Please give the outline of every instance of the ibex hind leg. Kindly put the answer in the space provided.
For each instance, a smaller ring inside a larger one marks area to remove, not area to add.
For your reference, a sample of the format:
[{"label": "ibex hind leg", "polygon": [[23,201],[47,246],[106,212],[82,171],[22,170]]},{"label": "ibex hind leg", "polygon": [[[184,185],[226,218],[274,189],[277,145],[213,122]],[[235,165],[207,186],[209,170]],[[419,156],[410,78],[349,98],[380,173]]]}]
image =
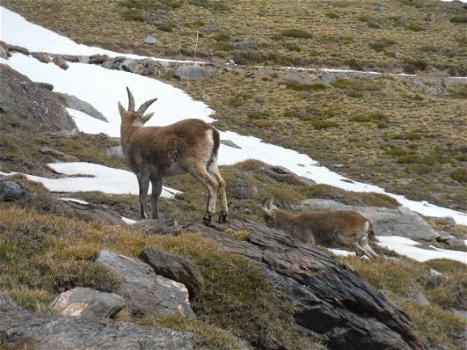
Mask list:
[{"label": "ibex hind leg", "polygon": [[146,210],[146,206],[147,196],[149,188],[149,174],[145,172],[142,173],[137,175],[138,182],[139,186],[139,197],[140,203],[141,219],[146,219],[147,217]]},{"label": "ibex hind leg", "polygon": [[217,163],[214,159],[208,166],[207,169],[211,176],[217,180],[218,184],[218,193],[221,205],[221,212],[219,216],[219,223],[226,223],[228,214],[228,204],[226,192],[226,187],[225,182],[220,173],[218,167]]},{"label": "ibex hind leg", "polygon": [[197,165],[192,168],[189,172],[192,176],[199,180],[206,188],[208,192],[208,198],[206,212],[203,218],[203,224],[210,225],[212,216],[215,212],[219,186],[218,182],[214,179],[204,167]]}]

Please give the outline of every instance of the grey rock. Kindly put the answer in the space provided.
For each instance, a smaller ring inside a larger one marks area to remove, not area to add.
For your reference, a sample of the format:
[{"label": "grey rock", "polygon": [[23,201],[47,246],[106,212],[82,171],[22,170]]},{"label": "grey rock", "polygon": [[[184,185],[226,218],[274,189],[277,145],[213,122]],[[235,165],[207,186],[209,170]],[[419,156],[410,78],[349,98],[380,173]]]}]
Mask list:
[{"label": "grey rock", "polygon": [[54,87],[52,84],[43,82],[34,82],[36,85],[42,88],[46,89],[50,91],[53,91]]},{"label": "grey rock", "polygon": [[58,55],[54,57],[52,61],[53,63],[62,69],[67,70],[69,67],[68,63],[66,61],[62,56]]},{"label": "grey rock", "polygon": [[221,140],[220,143],[226,146],[237,149],[241,149],[242,148],[233,142],[234,141],[228,140]]},{"label": "grey rock", "polygon": [[305,185],[315,185],[316,183],[316,181],[315,181],[303,176],[299,176],[299,180]]},{"label": "grey rock", "polygon": [[319,78],[323,83],[328,84],[329,84],[337,79],[337,75],[334,73],[325,73],[321,75],[320,74]]},{"label": "grey rock", "polygon": [[300,204],[296,209],[303,210],[314,210],[318,209],[335,210],[349,210],[358,212],[367,218],[371,221],[376,235],[383,236],[400,236],[421,241],[430,241],[436,238],[438,235],[423,219],[420,215],[403,206],[396,209],[392,209],[380,207],[369,207],[345,205],[336,201],[323,199],[307,199]]},{"label": "grey rock", "polygon": [[121,146],[112,146],[107,149],[107,154],[110,156],[118,158],[123,160],[125,158]]},{"label": "grey rock", "polygon": [[[295,311],[294,318],[298,328],[304,331],[314,332],[326,339],[327,345],[330,349],[347,349],[351,350],[364,349],[426,349],[409,317],[351,269],[323,250],[317,247],[309,247],[295,240],[283,232],[251,222],[241,222],[232,220],[227,224],[215,224],[211,228],[200,224],[190,225],[186,229],[200,234],[217,242],[224,251],[239,254],[255,262],[284,292]],[[248,231],[251,235],[245,240],[238,240],[224,233],[227,229]]]},{"label": "grey rock", "polygon": [[144,39],[144,43],[151,45],[153,45],[157,43],[158,41],[154,36],[150,35],[149,35]]},{"label": "grey rock", "polygon": [[171,254],[155,248],[146,248],[140,253],[140,258],[154,269],[155,273],[184,284],[189,291],[190,299],[194,298],[198,295],[200,290],[204,287],[204,281],[203,277],[196,266],[189,260],[183,257],[173,254]]},{"label": "grey rock", "polygon": [[32,56],[35,58],[39,61],[43,63],[49,63],[50,61],[50,57],[47,53],[37,52],[36,53],[32,53]]},{"label": "grey rock", "polygon": [[257,41],[253,38],[248,38],[250,39],[240,40],[242,39],[234,40],[232,42],[232,46],[237,49],[253,49],[257,47]]},{"label": "grey rock", "polygon": [[152,62],[146,62],[145,66],[144,66],[142,74],[146,76],[148,76],[156,74],[158,71],[156,64]]},{"label": "grey rock", "polygon": [[69,162],[74,162],[79,161],[79,158],[72,156],[60,151],[53,148],[47,147],[42,147],[40,150],[41,153],[51,155],[55,157],[59,157],[62,160]]},{"label": "grey rock", "polygon": [[69,206],[73,207],[73,216],[78,219],[88,222],[99,222],[104,225],[108,225],[112,226],[117,225],[125,225],[125,223],[119,214],[109,209],[101,210],[98,206],[94,205],[90,205],[85,209],[79,208],[79,204],[74,203],[70,202]]},{"label": "grey rock", "polygon": [[379,4],[377,4],[375,8],[376,10],[376,11],[380,12],[384,12],[385,11],[385,7],[383,5]]},{"label": "grey rock", "polygon": [[8,53],[1,45],[0,47],[0,58],[7,59],[8,59]]},{"label": "grey rock", "polygon": [[408,22],[408,17],[404,15],[402,15],[397,18],[397,19],[399,23],[404,24]]},{"label": "grey rock", "polygon": [[66,111],[60,100],[50,91],[32,82],[30,79],[14,70],[8,66],[0,64],[0,111],[17,115],[32,123],[39,123],[51,130],[71,130],[77,127]]},{"label": "grey rock", "polygon": [[460,317],[465,321],[467,322],[467,310],[461,310],[455,309],[451,309],[452,313],[453,312]]},{"label": "grey rock", "polygon": [[419,304],[423,306],[427,306],[431,304],[430,303],[428,299],[419,291],[415,285],[412,284],[407,287],[407,296]]},{"label": "grey rock", "polygon": [[195,64],[191,65],[182,65],[178,68],[176,69],[175,74],[176,77],[183,80],[191,80],[205,78],[210,76],[211,75],[211,71],[205,67]]},{"label": "grey rock", "polygon": [[9,45],[8,47],[10,52],[16,52],[21,53],[25,55],[29,55],[30,53],[28,49],[20,46],[13,45]]},{"label": "grey rock", "polygon": [[7,201],[14,201],[20,199],[25,193],[23,189],[19,183],[14,181],[10,181],[6,180],[8,181],[0,181],[0,202]]},{"label": "grey rock", "polygon": [[100,292],[89,288],[77,287],[62,293],[55,298],[48,306],[66,316],[74,316],[84,318],[108,318],[112,317],[117,313],[124,308],[126,304],[123,298],[116,294]]},{"label": "grey rock", "polygon": [[140,221],[131,225],[130,229],[134,231],[141,231],[145,233],[159,235],[175,235],[179,234],[181,229],[177,222],[172,218],[162,218],[158,219],[149,219]]},{"label": "grey rock", "polygon": [[0,303],[0,333],[2,337],[2,347],[10,348],[44,350],[56,349],[65,350],[90,349],[109,350],[191,350],[193,346],[193,337],[191,333],[174,331],[167,328],[156,328],[142,327],[131,323],[96,320],[45,314],[22,309],[10,301]]},{"label": "grey rock", "polygon": [[250,199],[255,198],[258,194],[258,189],[255,185],[250,182],[248,178],[242,177],[244,178],[233,178],[228,180],[226,184],[226,190],[229,196],[234,198],[241,199]]},{"label": "grey rock", "polygon": [[193,318],[194,314],[188,300],[188,291],[184,285],[156,274],[150,266],[140,261],[131,258],[116,254],[110,251],[103,250],[98,253],[96,261],[107,266],[121,278],[122,282],[120,294],[124,297],[127,302],[129,309],[136,315],[154,314],[159,315],[181,315]]},{"label": "grey rock", "polygon": [[57,92],[57,95],[63,102],[67,107],[73,109],[83,112],[92,117],[103,121],[108,122],[107,118],[100,112],[90,104],[70,94]]},{"label": "grey rock", "polygon": [[93,55],[89,57],[89,59],[88,63],[91,64],[101,64],[110,59],[111,58],[107,55],[101,55],[97,54],[99,55]]},{"label": "grey rock", "polygon": [[85,63],[85,64],[89,63],[90,59],[90,58],[91,57],[82,55],[78,57],[78,61],[81,63]]},{"label": "grey rock", "polygon": [[120,69],[128,72],[135,73],[138,67],[138,61],[134,59],[128,58],[121,63]]}]

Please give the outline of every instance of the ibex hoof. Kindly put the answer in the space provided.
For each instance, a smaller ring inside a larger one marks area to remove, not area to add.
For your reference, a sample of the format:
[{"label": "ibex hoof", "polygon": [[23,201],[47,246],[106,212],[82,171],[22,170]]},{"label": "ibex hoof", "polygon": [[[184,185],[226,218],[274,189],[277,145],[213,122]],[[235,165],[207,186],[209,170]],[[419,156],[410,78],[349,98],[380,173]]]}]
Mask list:
[{"label": "ibex hoof", "polygon": [[219,223],[227,223],[227,213],[223,212],[221,212],[219,216]]},{"label": "ibex hoof", "polygon": [[203,218],[203,224],[207,226],[211,226],[211,221],[212,215],[207,213],[206,213],[204,217]]}]

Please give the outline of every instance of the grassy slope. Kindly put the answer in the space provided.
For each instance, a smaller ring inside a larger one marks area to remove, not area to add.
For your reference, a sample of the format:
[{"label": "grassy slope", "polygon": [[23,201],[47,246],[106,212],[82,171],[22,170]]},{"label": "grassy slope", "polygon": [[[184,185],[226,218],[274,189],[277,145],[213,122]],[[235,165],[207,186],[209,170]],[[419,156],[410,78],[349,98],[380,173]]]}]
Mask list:
[{"label": "grassy slope", "polygon": [[[207,103],[217,111],[218,126],[262,137],[266,140],[304,152],[331,168],[339,165],[338,171],[356,179],[378,184],[390,191],[404,194],[413,199],[426,199],[437,204],[465,210],[467,173],[465,156],[466,118],[464,107],[467,94],[466,86],[443,81],[435,77],[409,78],[381,77],[345,78],[329,85],[322,85],[315,74],[278,72],[266,69],[251,75],[252,69],[218,70],[210,79],[195,81],[175,81],[170,74],[163,74],[165,79]],[[259,53],[271,52],[278,55],[306,57],[312,50],[320,53],[315,57],[327,65],[345,66],[350,58],[369,61],[363,68],[382,68],[391,66],[393,72],[408,64],[407,57],[413,62],[423,60],[434,66],[451,64],[460,69],[467,56],[466,43],[461,41],[465,23],[451,23],[452,18],[465,12],[460,4],[435,1],[335,1],[306,6],[297,1],[242,1],[231,3],[195,0],[151,1],[142,0],[114,2],[102,1],[41,1],[3,0],[0,2],[39,23],[82,42],[110,47],[119,50],[153,54],[175,55],[192,47],[191,32],[200,26],[213,32],[202,37],[200,51],[215,61],[216,48],[228,49],[226,57],[235,57],[239,50],[232,47],[238,38],[253,38],[266,43],[247,49]],[[287,29],[298,29],[311,32],[314,38],[271,37]],[[348,37],[344,44],[337,44],[329,40],[316,40],[326,35]],[[154,34],[161,42],[153,46],[144,45],[143,40],[147,34]],[[397,26],[390,17],[405,15],[408,22]],[[426,23],[423,19],[427,12],[436,13],[436,21]],[[128,11],[140,14],[144,21],[128,20]],[[375,19],[381,28],[372,28],[371,22],[358,20],[366,16]],[[423,27],[424,31],[414,31],[406,27],[415,23]],[[171,33],[161,23],[173,23]],[[420,69],[425,66],[419,61],[414,67]],[[377,11],[377,4],[384,6],[384,11]],[[390,52],[395,52],[399,58],[391,57]]]}]

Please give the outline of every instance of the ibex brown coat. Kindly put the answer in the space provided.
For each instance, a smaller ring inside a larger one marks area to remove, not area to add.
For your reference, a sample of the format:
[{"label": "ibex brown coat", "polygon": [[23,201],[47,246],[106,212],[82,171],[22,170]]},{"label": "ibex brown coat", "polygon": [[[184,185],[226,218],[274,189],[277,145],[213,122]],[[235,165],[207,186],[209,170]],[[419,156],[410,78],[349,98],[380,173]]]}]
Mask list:
[{"label": "ibex brown coat", "polygon": [[145,110],[158,99],[154,99],[144,102],[136,112],[134,99],[129,89],[127,89],[129,104],[127,111],[119,102],[118,106],[121,118],[121,145],[128,166],[138,178],[141,218],[146,218],[146,201],[150,180],[152,185],[152,193],[151,197],[153,218],[158,218],[159,214],[158,208],[160,194],[162,190],[162,179],[169,176],[188,173],[201,182],[208,189],[208,198],[206,212],[202,222],[209,225],[212,216],[215,212],[217,198],[220,197],[222,207],[219,222],[226,222],[228,212],[225,183],[218,169],[217,158],[220,141],[219,131],[212,126],[198,119],[188,119],[163,127],[144,127],[144,123],[152,117],[153,113],[144,116]]},{"label": "ibex brown coat", "polygon": [[280,209],[273,204],[272,200],[268,199],[263,204],[262,208],[269,226],[281,229],[289,233],[294,237],[306,243],[321,245],[330,248],[345,248],[353,250],[359,255],[365,255],[370,258],[375,258],[379,255],[372,249],[368,243],[369,240],[376,240],[372,228],[370,221],[358,213],[351,211],[309,212],[296,215],[288,213]]}]

